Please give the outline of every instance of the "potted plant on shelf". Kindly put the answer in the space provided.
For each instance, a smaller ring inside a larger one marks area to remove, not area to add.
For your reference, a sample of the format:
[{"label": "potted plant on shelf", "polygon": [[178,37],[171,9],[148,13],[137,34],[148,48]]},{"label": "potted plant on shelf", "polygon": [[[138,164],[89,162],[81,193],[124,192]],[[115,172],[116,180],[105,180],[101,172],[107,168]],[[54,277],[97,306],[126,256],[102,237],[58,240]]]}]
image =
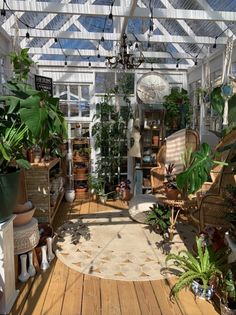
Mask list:
[{"label": "potted plant on shelf", "polygon": [[171,296],[176,296],[182,288],[191,287],[196,296],[200,297],[207,300],[211,299],[213,295],[216,285],[219,279],[222,275],[222,267],[227,261],[227,257],[226,252],[224,249],[214,252],[210,246],[203,243],[202,238],[196,237],[197,254],[196,258],[190,251],[185,250],[178,253],[180,254],[169,254],[166,258],[166,263],[172,261],[171,265],[167,266],[167,270],[169,270],[174,273],[178,272],[178,279],[176,283],[173,287],[171,291]]},{"label": "potted plant on shelf", "polygon": [[146,221],[152,231],[158,233],[164,237],[162,238],[166,238],[171,239],[168,229],[170,225],[170,221],[171,213],[169,207],[165,207],[161,205],[157,204],[152,204],[154,205],[148,209],[150,209],[147,213],[147,217]]},{"label": "potted plant on shelf", "polygon": [[220,305],[221,315],[235,315],[236,313],[236,285],[235,272],[229,267],[223,275],[219,283],[219,287]]},{"label": "potted plant on shelf", "polygon": [[[34,143],[39,143],[46,144],[51,134],[62,137],[66,135],[65,124],[63,114],[59,111],[58,100],[51,97],[45,92],[37,91],[27,83],[28,76],[32,62],[28,55],[28,49],[23,49],[18,53],[11,53],[11,59],[14,69],[14,76],[5,84],[7,89],[11,92],[11,95],[1,96],[0,119],[1,119],[0,128],[0,175],[1,173],[0,194],[1,198],[5,198],[5,200],[0,200],[0,223],[6,220],[10,217],[15,205],[18,185],[17,176],[11,166],[17,166],[25,168],[29,168],[30,164],[26,159],[26,154],[27,148],[31,147]],[[10,186],[7,185],[7,177],[11,177]]]},{"label": "potted plant on shelf", "polygon": [[165,121],[168,130],[171,132],[181,129],[187,127],[185,126],[189,123],[190,117],[190,100],[188,96],[188,92],[184,89],[179,90],[178,88],[172,88],[170,94],[164,97],[164,101],[163,105],[166,110]]}]

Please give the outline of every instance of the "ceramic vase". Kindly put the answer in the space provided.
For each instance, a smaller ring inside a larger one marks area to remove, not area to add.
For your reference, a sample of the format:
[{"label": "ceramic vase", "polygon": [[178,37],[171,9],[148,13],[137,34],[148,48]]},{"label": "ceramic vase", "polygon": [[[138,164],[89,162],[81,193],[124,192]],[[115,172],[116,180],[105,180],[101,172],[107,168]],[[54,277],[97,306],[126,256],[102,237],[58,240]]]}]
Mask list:
[{"label": "ceramic vase", "polygon": [[65,196],[66,201],[72,203],[74,201],[75,197],[75,193],[74,189],[68,189],[67,191],[66,189]]},{"label": "ceramic vase", "polygon": [[18,278],[21,282],[25,282],[29,279],[30,275],[27,271],[27,256],[26,254],[22,254],[21,256],[20,254],[21,271],[21,272]]},{"label": "ceramic vase", "polygon": [[34,277],[36,273],[36,270],[33,264],[33,252],[31,251],[29,252],[28,253],[28,257],[29,261],[28,272],[30,276],[30,277]]},{"label": "ceramic vase", "polygon": [[52,250],[52,243],[53,239],[50,237],[49,237],[46,239],[47,243],[47,256],[48,262],[51,262],[55,257],[55,256]]},{"label": "ceramic vase", "polygon": [[193,292],[194,292],[196,296],[200,298],[205,300],[209,300],[213,297],[214,291],[212,286],[207,287],[206,290],[204,290],[203,285],[199,284],[197,281],[193,280],[191,287]]},{"label": "ceramic vase", "polygon": [[45,270],[49,268],[49,264],[47,258],[47,245],[45,245],[41,247],[42,260],[41,263],[40,268],[43,270]]}]

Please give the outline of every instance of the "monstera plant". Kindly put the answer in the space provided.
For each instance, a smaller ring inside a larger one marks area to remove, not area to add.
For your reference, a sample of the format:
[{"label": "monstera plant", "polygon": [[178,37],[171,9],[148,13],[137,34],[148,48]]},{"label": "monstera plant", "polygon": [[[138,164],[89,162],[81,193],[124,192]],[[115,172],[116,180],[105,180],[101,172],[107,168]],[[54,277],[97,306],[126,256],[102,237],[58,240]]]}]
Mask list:
[{"label": "monstera plant", "polygon": [[214,160],[214,156],[212,151],[210,147],[207,143],[203,143],[198,151],[192,152],[191,163],[187,169],[179,174],[176,175],[176,181],[178,189],[182,192],[183,197],[187,197],[188,195],[193,194],[203,185],[205,181],[207,181],[209,175],[212,168],[213,164],[226,164],[219,161]]}]

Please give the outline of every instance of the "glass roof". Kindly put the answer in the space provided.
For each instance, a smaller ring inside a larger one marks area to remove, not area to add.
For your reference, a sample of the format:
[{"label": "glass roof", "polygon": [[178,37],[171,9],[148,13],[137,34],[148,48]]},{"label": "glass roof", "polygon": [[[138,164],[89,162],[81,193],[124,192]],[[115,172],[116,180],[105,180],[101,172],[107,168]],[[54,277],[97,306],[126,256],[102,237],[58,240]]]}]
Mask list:
[{"label": "glass roof", "polygon": [[[40,65],[43,61],[43,65],[52,65],[56,62],[60,64],[67,58],[67,62],[76,62],[76,67],[83,66],[84,62],[89,60],[94,67],[105,68],[105,57],[112,52],[124,33],[126,33],[130,42],[140,42],[145,59],[142,68],[150,68],[150,63],[166,64],[175,66],[176,60],[186,68],[193,66],[196,59],[202,60],[209,51],[213,51],[213,44],[217,43],[217,50],[226,43],[228,37],[236,34],[236,1],[232,0],[4,0],[0,0],[1,9],[6,9],[6,16],[0,15],[0,24],[10,36],[17,37],[21,47],[29,47],[31,56]],[[30,37],[26,38],[27,31]]]}]

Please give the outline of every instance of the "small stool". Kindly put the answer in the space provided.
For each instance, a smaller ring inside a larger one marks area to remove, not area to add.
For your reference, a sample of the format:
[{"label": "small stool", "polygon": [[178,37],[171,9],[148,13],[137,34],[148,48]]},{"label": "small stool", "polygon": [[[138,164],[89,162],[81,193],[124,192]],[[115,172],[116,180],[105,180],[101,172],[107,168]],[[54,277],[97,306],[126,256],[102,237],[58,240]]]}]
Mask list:
[{"label": "small stool", "polygon": [[136,221],[140,223],[145,223],[147,224],[146,220],[147,218],[147,214],[150,210],[150,207],[157,203],[157,198],[153,195],[145,194],[136,195],[136,196],[130,200],[129,205],[129,213],[131,218]]}]

